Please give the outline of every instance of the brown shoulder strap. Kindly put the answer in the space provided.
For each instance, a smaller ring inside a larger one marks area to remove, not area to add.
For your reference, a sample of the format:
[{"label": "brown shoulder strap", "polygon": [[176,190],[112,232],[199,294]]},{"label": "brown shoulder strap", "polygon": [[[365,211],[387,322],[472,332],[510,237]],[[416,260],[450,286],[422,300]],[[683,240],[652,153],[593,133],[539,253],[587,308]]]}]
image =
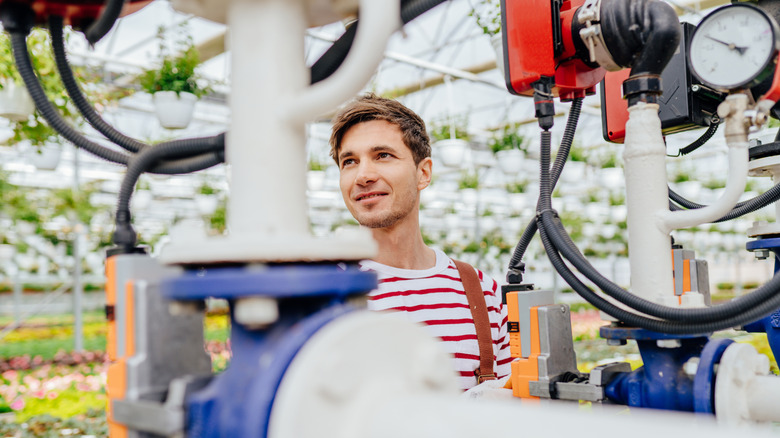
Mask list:
[{"label": "brown shoulder strap", "polygon": [[453,260],[457,268],[466,293],[468,303],[475,326],[480,355],[480,365],[474,372],[478,384],[486,380],[492,380],[496,379],[493,368],[494,356],[492,337],[490,326],[490,322],[484,295],[479,279],[475,270],[471,265],[457,260]]}]

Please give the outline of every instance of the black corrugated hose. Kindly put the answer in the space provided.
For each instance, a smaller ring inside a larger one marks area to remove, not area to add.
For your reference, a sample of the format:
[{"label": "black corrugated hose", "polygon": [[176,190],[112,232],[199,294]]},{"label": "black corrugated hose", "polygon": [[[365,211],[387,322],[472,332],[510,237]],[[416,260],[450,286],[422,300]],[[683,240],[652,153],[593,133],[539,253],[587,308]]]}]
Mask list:
[{"label": "black corrugated hose", "polygon": [[[552,187],[554,188],[562,172],[570,151],[581,111],[583,98],[575,98],[572,103],[560,146],[558,150],[552,170]],[[522,261],[525,251],[538,230],[537,219],[535,216],[527,225],[513,253],[509,266],[510,271],[507,275],[507,282],[513,273],[521,273],[525,270]]]},{"label": "black corrugated hose", "polygon": [[[682,309],[663,306],[640,298],[621,288],[599,274],[573,246],[569,237],[552,207],[551,199],[552,187],[549,167],[550,151],[550,133],[543,130],[541,142],[540,167],[540,195],[537,215],[540,219],[540,233],[548,256],[556,269],[573,288],[590,303],[624,323],[654,331],[677,334],[701,334],[742,325],[754,321],[775,311],[780,305],[780,276],[775,277],[754,292],[721,305],[702,309]],[[649,318],[621,309],[596,294],[578,278],[561,259],[560,253],[588,278],[608,294],[619,301],[641,312],[657,316],[662,319]]]},{"label": "black corrugated hose", "polygon": [[[350,49],[355,37],[359,23],[359,19],[346,29],[346,30],[311,67],[311,83],[314,84],[328,77],[335,72],[345,59]],[[436,6],[447,0],[405,0],[401,2],[401,19],[403,24],[407,23],[421,15]]]},{"label": "black corrugated hose", "polygon": [[84,33],[87,40],[92,47],[109,32],[118,18],[124,6],[126,0],[106,0],[106,3],[100,17],[88,27]]},{"label": "black corrugated hose", "polygon": [[220,150],[225,141],[225,133],[217,136],[194,139],[176,140],[145,149],[136,154],[128,163],[127,170],[122,182],[118,196],[116,219],[116,230],[113,237],[114,243],[118,246],[130,250],[136,246],[136,234],[131,227],[130,200],[139,177],[149,168],[167,158],[173,158],[196,154],[213,153]]}]

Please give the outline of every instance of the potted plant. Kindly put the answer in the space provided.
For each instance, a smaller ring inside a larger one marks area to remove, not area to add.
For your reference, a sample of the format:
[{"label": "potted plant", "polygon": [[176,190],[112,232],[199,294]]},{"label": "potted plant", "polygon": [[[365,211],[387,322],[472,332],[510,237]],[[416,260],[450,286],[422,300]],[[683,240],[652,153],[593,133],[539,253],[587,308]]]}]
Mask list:
[{"label": "potted plant", "polygon": [[[14,59],[9,37],[5,32],[0,37],[0,117],[6,118],[12,121],[21,121],[26,120],[33,114],[35,107],[33,102],[15,66]],[[39,31],[34,31],[30,38],[38,38]]]},{"label": "potted plant", "polygon": [[492,138],[489,144],[489,147],[496,157],[499,167],[505,174],[510,175],[516,174],[521,170],[527,146],[527,142],[525,137],[519,133],[516,127],[511,126],[503,129]]},{"label": "potted plant", "polygon": [[460,167],[464,159],[466,152],[469,148],[469,135],[465,127],[465,120],[457,120],[451,117],[448,121],[438,124],[434,124],[430,134],[431,138],[434,139],[434,147],[438,151],[438,155],[444,165],[448,167]]},{"label": "potted plant", "polygon": [[212,215],[217,208],[219,203],[218,190],[207,181],[204,181],[199,187],[194,197],[194,199],[199,211],[203,215]]},{"label": "potted plant", "polygon": [[496,54],[496,68],[504,76],[504,62],[503,41],[501,25],[501,9],[500,0],[481,0],[470,10],[470,15],[475,18],[476,23],[485,35],[490,36],[490,42]]},{"label": "potted plant", "polygon": [[195,105],[198,99],[209,91],[208,86],[201,85],[201,81],[195,70],[200,63],[200,56],[190,36],[178,40],[170,50],[163,40],[164,29],[160,29],[157,34],[160,39],[160,51],[162,59],[159,68],[144,71],[139,78],[142,89],[153,96],[156,114],[162,126],[168,129],[182,129],[187,127],[192,119]]}]

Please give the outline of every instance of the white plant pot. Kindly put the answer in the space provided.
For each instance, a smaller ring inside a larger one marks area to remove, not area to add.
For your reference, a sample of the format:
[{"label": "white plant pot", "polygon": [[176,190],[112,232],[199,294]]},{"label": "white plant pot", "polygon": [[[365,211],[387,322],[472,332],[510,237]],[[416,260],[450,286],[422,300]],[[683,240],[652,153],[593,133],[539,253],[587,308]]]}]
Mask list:
[{"label": "white plant pot", "polygon": [[4,85],[0,92],[0,117],[15,121],[22,121],[26,120],[34,113],[35,107],[30,95],[25,87],[14,82],[10,81]]},{"label": "white plant pot", "polygon": [[319,191],[324,189],[326,177],[326,172],[321,170],[311,170],[307,172],[307,183],[309,190],[314,191]]},{"label": "white plant pot", "polygon": [[219,200],[218,195],[213,195],[195,194],[194,199],[200,214],[203,215],[210,215],[214,213],[218,206]]},{"label": "white plant pot", "polygon": [[153,196],[150,190],[137,190],[132,194],[131,201],[131,208],[134,210],[144,210],[150,206]]},{"label": "white plant pot", "polygon": [[464,159],[466,151],[469,147],[467,141],[460,139],[447,139],[436,141],[435,146],[439,152],[439,156],[443,164],[448,167],[460,167]]},{"label": "white plant pot", "polygon": [[27,155],[30,162],[32,164],[38,169],[43,170],[55,170],[57,167],[60,161],[62,150],[61,145],[51,144],[47,144],[39,147],[30,147]]},{"label": "white plant pot", "polygon": [[496,56],[496,67],[503,77],[504,75],[504,53],[503,48],[502,33],[500,32],[491,37],[490,42],[495,52]]},{"label": "white plant pot", "polygon": [[4,262],[4,264],[9,263],[13,258],[16,253],[16,246],[9,244],[0,244],[0,261]]},{"label": "white plant pot", "polygon": [[195,104],[198,99],[194,94],[186,92],[177,93],[172,91],[162,91],[154,93],[153,98],[156,114],[161,126],[168,129],[183,129],[187,127],[192,120]]},{"label": "white plant pot", "polygon": [[516,175],[522,171],[522,167],[525,156],[524,152],[518,149],[500,150],[495,154],[499,167],[505,175]]}]

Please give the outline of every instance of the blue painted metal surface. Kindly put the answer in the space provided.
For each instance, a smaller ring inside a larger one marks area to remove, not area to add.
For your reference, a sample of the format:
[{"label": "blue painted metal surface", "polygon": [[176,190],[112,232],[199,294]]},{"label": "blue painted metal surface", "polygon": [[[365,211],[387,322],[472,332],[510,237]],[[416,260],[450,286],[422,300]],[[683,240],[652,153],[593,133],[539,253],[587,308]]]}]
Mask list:
[{"label": "blue painted metal surface", "polygon": [[[335,265],[279,265],[262,268],[217,268],[188,271],[181,277],[167,280],[163,288],[164,295],[169,298],[182,300],[215,297],[228,298],[231,311],[231,341],[232,357],[229,368],[212,380],[207,387],[190,395],[187,399],[187,436],[210,438],[249,438],[266,437],[271,411],[276,393],[286,370],[298,352],[317,331],[331,322],[355,309],[343,302],[350,296],[366,293],[377,286],[375,273],[359,271],[357,266]],[[250,330],[235,320],[233,299],[248,296],[268,296],[278,298],[279,318],[274,324],[264,330]]]},{"label": "blue painted metal surface", "polygon": [[602,326],[600,329],[600,336],[605,339],[632,340],[653,340],[699,338],[709,334],[682,335],[678,334],[670,334],[657,332],[635,327],[622,327]]},{"label": "blue painted metal surface", "polygon": [[271,265],[260,267],[226,267],[195,269],[186,271],[179,276],[164,280],[161,285],[161,293],[169,299],[184,300],[204,299],[209,297],[229,299],[250,296],[267,296],[280,298],[289,297],[306,297],[327,296],[338,298],[364,293],[375,288],[377,283],[376,273],[361,271],[357,265],[341,264],[303,265]]},{"label": "blue painted metal surface", "polygon": [[676,348],[658,348],[656,340],[637,340],[644,366],[630,373],[621,374],[611,381],[605,389],[605,393],[611,401],[630,406],[682,411],[694,411],[693,379],[683,371],[683,364],[693,357],[699,356],[708,340],[705,336],[696,338],[680,339],[681,346]]},{"label": "blue painted metal surface", "polygon": [[271,411],[277,390],[287,368],[299,350],[318,330],[337,318],[353,310],[349,305],[338,305],[328,307],[300,320],[294,309],[288,309],[282,319],[269,330],[248,330],[234,321],[231,330],[231,346],[233,354],[229,368],[215,378],[205,389],[192,395],[187,401],[187,436],[209,438],[266,438]]},{"label": "blue painted metal surface", "polygon": [[695,374],[693,387],[694,401],[694,411],[698,413],[709,414],[714,414],[714,397],[715,365],[719,363],[727,347],[735,342],[730,339],[718,339],[709,341],[702,352],[696,374]]},{"label": "blue painted metal surface", "polygon": [[[768,342],[775,358],[780,358],[780,308],[777,311],[759,320],[744,326],[743,329],[748,332],[766,333]],[[775,256],[775,261],[774,274],[777,275],[780,268],[780,238],[760,238],[756,240],[747,242],[746,247],[749,250],[764,249],[772,251]]]}]

